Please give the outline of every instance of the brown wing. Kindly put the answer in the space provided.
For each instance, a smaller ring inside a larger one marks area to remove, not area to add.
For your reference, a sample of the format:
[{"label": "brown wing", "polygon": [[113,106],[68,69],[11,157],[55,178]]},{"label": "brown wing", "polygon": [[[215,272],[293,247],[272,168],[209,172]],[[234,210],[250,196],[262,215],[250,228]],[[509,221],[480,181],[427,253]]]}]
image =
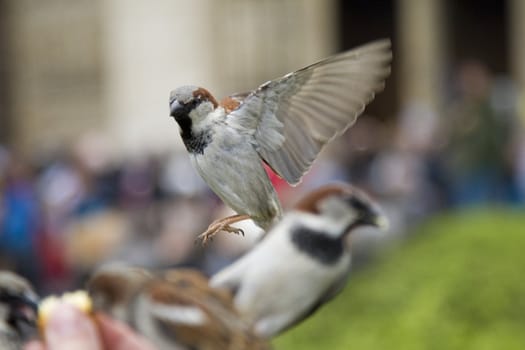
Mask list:
[{"label": "brown wing", "polygon": [[239,349],[269,349],[269,345],[263,340],[256,337],[249,326],[242,320],[233,306],[232,298],[228,291],[211,288],[208,284],[208,279],[197,271],[189,269],[172,269],[163,274],[163,278],[151,283],[146,287],[144,295],[148,295],[148,308],[154,323],[162,325],[161,330],[165,332],[165,336],[173,338],[176,342],[189,348],[202,349]]}]

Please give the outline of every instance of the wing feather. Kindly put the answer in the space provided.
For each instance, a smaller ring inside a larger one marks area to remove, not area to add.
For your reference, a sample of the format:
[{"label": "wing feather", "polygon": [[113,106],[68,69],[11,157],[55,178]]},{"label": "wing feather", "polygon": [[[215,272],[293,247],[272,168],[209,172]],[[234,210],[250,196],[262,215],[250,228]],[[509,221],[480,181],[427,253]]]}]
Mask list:
[{"label": "wing feather", "polygon": [[293,185],[299,183],[302,177],[309,169],[324,145],[343,133],[352,125],[368,103],[373,100],[375,93],[381,91],[390,72],[391,52],[390,40],[379,40],[346,52],[333,56],[275,80],[267,82],[251,93],[233,95],[238,99],[242,99],[241,104],[230,113],[228,120],[230,124],[253,134],[253,143],[262,159],[275,171],[288,182]]}]

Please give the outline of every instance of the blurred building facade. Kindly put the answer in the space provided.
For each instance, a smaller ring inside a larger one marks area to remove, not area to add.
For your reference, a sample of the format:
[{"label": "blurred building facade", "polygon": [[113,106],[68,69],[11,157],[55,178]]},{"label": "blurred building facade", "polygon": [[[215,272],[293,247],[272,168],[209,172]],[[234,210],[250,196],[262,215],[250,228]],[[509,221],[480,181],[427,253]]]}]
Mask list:
[{"label": "blurred building facade", "polygon": [[[167,116],[167,97],[171,89],[182,84],[202,85],[218,95],[250,89],[263,82],[338,51],[379,37],[392,37],[394,48],[394,72],[385,92],[371,108],[388,119],[402,107],[413,102],[428,104],[431,109],[440,107],[446,90],[444,81],[450,72],[450,61],[483,52],[489,61],[514,76],[521,88],[525,83],[525,45],[523,41],[525,6],[521,0],[490,1],[393,0],[389,1],[337,0],[280,1],[276,0],[207,0],[185,1],[160,0],[153,3],[142,0],[126,1],[0,0],[1,15],[0,28],[0,141],[30,151],[70,143],[84,133],[93,131],[105,135],[117,149],[127,153],[146,152],[180,146],[175,126]],[[483,32],[483,24],[491,21],[500,29]]]},{"label": "blurred building facade", "polygon": [[178,1],[164,0],[153,3],[146,1],[76,1],[48,0],[40,2],[1,0],[3,18],[0,39],[2,65],[1,140],[24,150],[34,151],[70,143],[86,132],[104,133],[117,149],[130,153],[156,151],[180,145],[175,125],[168,117],[166,101],[170,90],[182,84],[198,84],[206,87],[219,96],[233,91],[250,89],[267,80],[323,57],[337,50],[337,35],[334,21],[335,1],[282,2],[278,1]]}]

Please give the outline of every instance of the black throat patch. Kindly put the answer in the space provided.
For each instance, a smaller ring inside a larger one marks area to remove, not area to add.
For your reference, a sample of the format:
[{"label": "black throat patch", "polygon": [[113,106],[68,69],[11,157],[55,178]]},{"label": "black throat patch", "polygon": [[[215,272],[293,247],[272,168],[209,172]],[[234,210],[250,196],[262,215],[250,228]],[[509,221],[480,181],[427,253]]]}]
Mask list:
[{"label": "black throat patch", "polygon": [[297,227],[293,229],[292,236],[292,241],[298,250],[308,255],[326,265],[332,265],[336,263],[344,253],[344,248],[342,239],[338,238],[328,237],[320,231],[315,230],[304,227]]},{"label": "black throat patch", "polygon": [[176,120],[180,127],[180,131],[181,137],[186,148],[189,153],[196,154],[203,154],[206,147],[211,143],[212,139],[212,134],[211,130],[204,131],[199,133],[194,133],[192,129],[192,121],[188,114],[183,117],[178,117]]},{"label": "black throat patch", "polygon": [[211,131],[201,132],[202,133],[195,134],[191,131],[189,136],[185,137],[185,136],[181,131],[181,136],[185,146],[188,152],[194,154],[203,154],[206,147],[210,144],[212,140],[212,136]]}]

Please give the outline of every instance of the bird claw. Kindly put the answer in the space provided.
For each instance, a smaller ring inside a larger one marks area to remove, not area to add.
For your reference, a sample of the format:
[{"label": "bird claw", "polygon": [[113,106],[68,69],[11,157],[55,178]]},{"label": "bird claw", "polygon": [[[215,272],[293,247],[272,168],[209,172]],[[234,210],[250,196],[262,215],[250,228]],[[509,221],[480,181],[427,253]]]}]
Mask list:
[{"label": "bird claw", "polygon": [[239,228],[234,227],[229,225],[225,225],[224,227],[220,227],[219,231],[223,231],[239,235],[245,236],[245,234],[243,230]]},{"label": "bird claw", "polygon": [[197,236],[197,237],[194,242],[196,244],[200,242],[202,246],[206,246],[208,242],[208,241],[212,241],[215,234],[216,233],[210,233],[207,231]]},{"label": "bird claw", "polygon": [[218,233],[222,231],[235,234],[245,236],[244,230],[229,225],[224,223],[216,223],[209,226],[207,230],[201,234],[196,238],[195,243],[201,241],[202,246],[204,246],[209,242],[207,241],[212,241],[214,236]]}]

